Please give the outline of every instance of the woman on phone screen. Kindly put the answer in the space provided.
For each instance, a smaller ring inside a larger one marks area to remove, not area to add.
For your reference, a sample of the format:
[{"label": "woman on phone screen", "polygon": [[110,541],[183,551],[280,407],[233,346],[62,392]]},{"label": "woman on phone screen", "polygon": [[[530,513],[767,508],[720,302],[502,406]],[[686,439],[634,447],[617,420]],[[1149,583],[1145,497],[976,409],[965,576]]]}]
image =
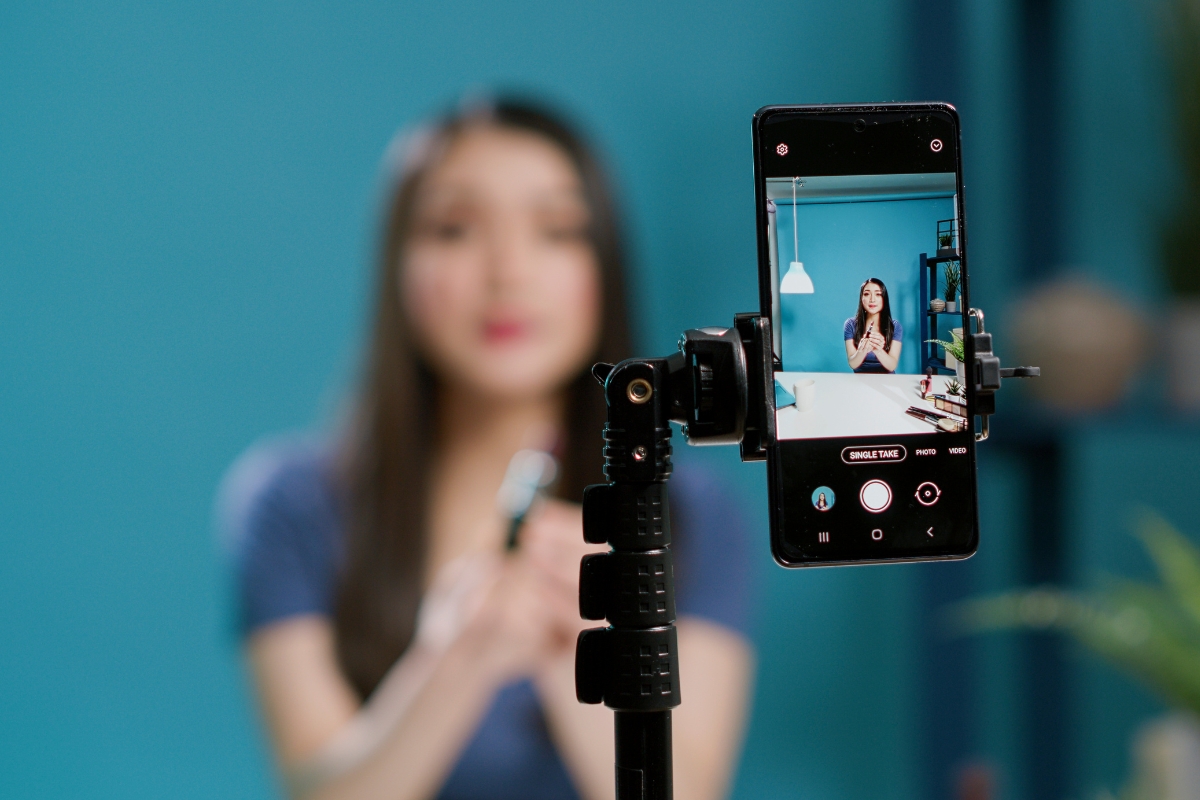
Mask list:
[{"label": "woman on phone screen", "polygon": [[892,319],[887,289],[881,280],[869,277],[860,288],[859,301],[856,315],[847,319],[844,324],[844,338],[848,362],[853,371],[859,373],[893,373],[897,367],[902,347],[903,329],[899,321]]},{"label": "woman on phone screen", "polygon": [[[409,137],[388,190],[369,344],[348,424],[323,438],[260,445],[241,459],[225,480],[222,509],[236,555],[244,634],[253,680],[276,755],[292,796],[322,798],[612,798],[614,789],[612,712],[577,703],[574,688],[574,643],[582,627],[577,598],[579,563],[585,552],[578,501],[586,484],[601,482],[602,391],[588,371],[595,361],[617,362],[630,353],[616,213],[600,167],[588,147],[559,119],[525,103],[493,102],[462,109]],[[752,658],[746,634],[750,577],[740,518],[715,479],[681,468],[671,483],[678,570],[679,644],[689,700],[675,712],[674,749],[676,797],[714,799],[725,795],[741,740]],[[505,549],[508,522],[497,508],[497,493],[514,453],[529,447],[553,453],[561,465],[553,493],[530,510],[514,550]]]}]

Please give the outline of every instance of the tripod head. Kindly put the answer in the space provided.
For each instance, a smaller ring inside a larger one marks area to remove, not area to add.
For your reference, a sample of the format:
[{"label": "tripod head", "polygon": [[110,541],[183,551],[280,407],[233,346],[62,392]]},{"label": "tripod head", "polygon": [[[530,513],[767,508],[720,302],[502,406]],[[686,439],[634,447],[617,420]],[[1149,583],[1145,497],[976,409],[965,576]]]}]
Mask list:
[{"label": "tripod head", "polygon": [[[773,396],[769,320],[756,314],[737,314],[732,328],[707,327],[687,330],[678,338],[678,351],[663,359],[629,359],[616,365],[598,364],[591,371],[604,388],[610,411],[609,428],[630,424],[655,408],[639,408],[650,402],[660,403],[667,420],[681,424],[681,432],[691,445],[740,445],[742,461],[765,460],[767,445],[774,437],[774,416],[767,402]],[[663,362],[663,374],[657,387],[640,366],[653,362]],[[649,474],[644,468],[634,470],[640,477]]]}]

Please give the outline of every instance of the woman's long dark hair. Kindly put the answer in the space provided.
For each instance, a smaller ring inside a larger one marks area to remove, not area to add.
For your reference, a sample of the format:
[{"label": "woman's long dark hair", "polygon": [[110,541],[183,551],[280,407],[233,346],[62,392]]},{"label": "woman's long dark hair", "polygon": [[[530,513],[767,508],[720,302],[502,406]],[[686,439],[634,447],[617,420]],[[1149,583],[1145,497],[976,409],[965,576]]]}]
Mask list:
[{"label": "woman's long dark hair", "polygon": [[864,334],[867,321],[867,314],[863,304],[862,296],[863,292],[868,285],[874,283],[880,287],[882,296],[882,307],[879,315],[880,323],[885,339],[885,350],[889,349],[892,342],[894,325],[890,310],[890,304],[888,292],[885,285],[879,278],[869,278],[860,286],[854,334],[854,346],[857,347]]},{"label": "woman's long dark hair", "polygon": [[540,135],[563,150],[578,171],[590,214],[589,236],[600,269],[603,302],[598,346],[565,388],[565,440],[556,495],[577,502],[585,485],[603,481],[600,432],[607,416],[603,395],[589,371],[593,361],[617,362],[629,356],[630,340],[625,301],[623,248],[613,200],[603,171],[593,153],[565,122],[543,109],[520,101],[504,100],[471,105],[445,117],[408,140],[402,164],[390,186],[377,268],[374,322],[356,410],[341,460],[347,524],[344,562],[337,589],[335,615],[336,645],[340,666],[361,697],[366,699],[410,643],[425,580],[424,569],[428,534],[429,468],[434,452],[436,380],[418,353],[410,326],[403,313],[399,273],[421,183],[460,133],[475,126],[496,126]]}]

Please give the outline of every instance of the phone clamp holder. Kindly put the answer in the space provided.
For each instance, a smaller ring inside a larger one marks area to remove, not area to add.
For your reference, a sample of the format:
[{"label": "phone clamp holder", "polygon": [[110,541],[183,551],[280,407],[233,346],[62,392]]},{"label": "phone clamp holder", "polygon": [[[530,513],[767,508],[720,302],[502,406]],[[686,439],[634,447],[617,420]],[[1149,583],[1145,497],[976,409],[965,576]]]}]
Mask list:
[{"label": "phone clamp holder", "polygon": [[967,315],[976,319],[977,331],[969,336],[972,358],[972,380],[975,398],[975,414],[981,418],[981,429],[974,434],[977,442],[985,441],[989,436],[989,418],[995,411],[995,392],[1001,389],[1002,378],[1031,378],[1040,376],[1040,367],[1026,367],[1004,368],[1000,366],[1000,359],[992,352],[992,335],[985,332],[984,321],[984,313],[980,309],[970,308]]}]

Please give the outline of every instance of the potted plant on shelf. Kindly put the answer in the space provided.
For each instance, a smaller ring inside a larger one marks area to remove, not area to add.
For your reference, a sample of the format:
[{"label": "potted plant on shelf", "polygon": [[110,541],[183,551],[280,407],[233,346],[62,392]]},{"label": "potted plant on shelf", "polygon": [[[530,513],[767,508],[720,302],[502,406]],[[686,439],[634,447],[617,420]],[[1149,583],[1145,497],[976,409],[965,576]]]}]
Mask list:
[{"label": "potted plant on shelf", "polygon": [[944,363],[947,368],[955,371],[959,381],[965,380],[965,345],[959,328],[951,331],[952,340],[948,341],[937,339],[926,340],[927,343],[934,343],[940,345],[944,351]]},{"label": "potted plant on shelf", "polygon": [[946,263],[944,269],[944,279],[945,283],[944,296],[946,304],[946,311],[950,313],[957,313],[958,309],[957,298],[961,279],[959,266],[957,262],[952,261]]},{"label": "potted plant on shelf", "polygon": [[1193,0],[1175,0],[1168,30],[1176,114],[1176,139],[1184,179],[1180,197],[1170,205],[1174,212],[1164,225],[1162,240],[1162,261],[1171,301],[1167,322],[1169,333],[1163,337],[1167,347],[1166,360],[1169,367],[1169,391],[1172,403],[1181,410],[1200,412],[1200,4]]},{"label": "potted plant on shelf", "polygon": [[953,241],[954,237],[952,232],[940,232],[938,235],[938,250],[937,254],[939,258],[956,254],[953,245]]}]

